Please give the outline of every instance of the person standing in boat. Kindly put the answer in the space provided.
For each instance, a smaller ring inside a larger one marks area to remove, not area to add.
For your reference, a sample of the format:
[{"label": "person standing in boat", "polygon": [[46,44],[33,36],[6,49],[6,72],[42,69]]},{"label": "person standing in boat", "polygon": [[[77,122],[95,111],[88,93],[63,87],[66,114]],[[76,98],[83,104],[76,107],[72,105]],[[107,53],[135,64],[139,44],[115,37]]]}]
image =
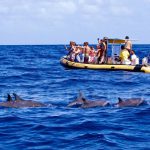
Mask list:
[{"label": "person standing in boat", "polygon": [[65,44],[65,49],[68,50],[68,54],[66,55],[70,55],[70,53],[74,50],[75,42],[72,41],[71,40],[68,48]]},{"label": "person standing in boat", "polygon": [[129,39],[129,36],[126,36],[125,39],[125,48],[130,52],[132,49],[132,43]]},{"label": "person standing in boat", "polygon": [[106,45],[104,40],[99,40],[99,44],[100,48],[101,52],[100,50],[100,55],[99,60],[100,58],[99,62],[100,64],[105,63],[106,49]]},{"label": "person standing in boat", "polygon": [[95,63],[95,59],[96,53],[94,47],[93,46],[89,48],[91,48],[89,55],[89,61],[87,62],[91,63]]},{"label": "person standing in boat", "polygon": [[65,46],[66,50],[68,50],[67,58],[70,60],[74,60],[75,59],[74,52],[76,43],[74,41],[70,41],[69,47]]},{"label": "person standing in boat", "polygon": [[89,58],[89,54],[91,50],[90,46],[89,48],[89,43],[88,42],[84,42],[83,46],[84,44],[84,63],[88,63]]},{"label": "person standing in boat", "polygon": [[104,55],[105,59],[105,63],[107,63],[108,59],[107,53],[108,43],[108,37],[104,37],[103,39],[105,46],[105,55],[104,53],[105,57]]},{"label": "person standing in boat", "polygon": [[100,45],[98,43],[97,47],[95,59],[95,62],[99,64],[99,63],[101,59],[101,54],[102,56],[101,52],[102,53]]},{"label": "person standing in boat", "polygon": [[80,51],[80,46],[76,46],[74,50],[75,57],[74,61],[77,62],[81,62],[80,54],[81,50]]}]

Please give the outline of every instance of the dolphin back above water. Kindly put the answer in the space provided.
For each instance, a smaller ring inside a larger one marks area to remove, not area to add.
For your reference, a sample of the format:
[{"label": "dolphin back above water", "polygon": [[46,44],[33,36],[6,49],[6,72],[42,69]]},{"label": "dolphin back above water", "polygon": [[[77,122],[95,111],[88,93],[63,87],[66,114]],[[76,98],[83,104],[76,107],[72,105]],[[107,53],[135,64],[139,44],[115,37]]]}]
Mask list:
[{"label": "dolphin back above water", "polygon": [[89,100],[85,99],[82,92],[79,92],[79,94],[77,98],[73,101],[68,104],[68,107],[79,107],[84,108],[99,107],[109,106],[109,105],[120,108],[121,107],[136,107],[141,105],[148,104],[146,101],[141,98],[133,98],[122,100],[124,99],[118,98],[118,102],[114,104],[109,103],[107,100],[98,100],[92,101],[94,100]]},{"label": "dolphin back above water", "polygon": [[102,107],[110,105],[108,101],[104,100],[100,100],[94,101],[85,99],[82,92],[79,92],[79,95],[76,100],[73,101],[68,104],[69,107],[75,107],[76,106],[77,107],[78,106],[82,108],[86,108],[97,107]]},{"label": "dolphin back above water", "polygon": [[[48,104],[43,104],[43,103],[31,100],[25,100],[21,98],[21,97],[14,93],[13,94],[14,98],[13,100],[10,94],[8,94],[7,99],[8,100],[4,102],[0,102],[0,107],[5,107],[16,108],[33,107],[44,107],[51,106]],[[84,108],[101,107],[108,106],[111,104],[106,100],[98,100],[92,101],[94,100],[89,100],[85,99],[82,92],[79,92],[79,94],[77,98],[73,101],[68,104],[68,107],[77,107]],[[136,107],[144,104],[148,104],[149,103],[140,98],[136,98],[128,99],[124,100],[120,98],[118,98],[118,102],[115,104],[110,105],[113,106],[120,108],[121,107]]]},{"label": "dolphin back above water", "polygon": [[114,105],[117,107],[132,107],[139,106],[146,103],[145,102],[143,99],[139,98],[135,98],[124,100],[120,98],[118,98],[118,103]]},{"label": "dolphin back above water", "polygon": [[32,107],[43,107],[48,106],[44,104],[36,101],[30,100],[24,100],[21,98],[15,93],[13,93],[14,97],[14,101],[12,98],[10,95],[11,94],[8,94],[7,101],[5,102],[0,102],[0,107],[6,107],[17,108]]},{"label": "dolphin back above water", "polygon": [[82,101],[84,101],[82,105],[80,106],[83,108],[87,108],[96,107],[100,107],[109,106],[110,104],[108,101],[104,100],[90,101],[85,99]]},{"label": "dolphin back above water", "polygon": [[80,90],[78,96],[74,101],[73,101],[68,104],[68,107],[70,107],[80,106],[84,103],[83,102],[84,97],[82,92]]}]

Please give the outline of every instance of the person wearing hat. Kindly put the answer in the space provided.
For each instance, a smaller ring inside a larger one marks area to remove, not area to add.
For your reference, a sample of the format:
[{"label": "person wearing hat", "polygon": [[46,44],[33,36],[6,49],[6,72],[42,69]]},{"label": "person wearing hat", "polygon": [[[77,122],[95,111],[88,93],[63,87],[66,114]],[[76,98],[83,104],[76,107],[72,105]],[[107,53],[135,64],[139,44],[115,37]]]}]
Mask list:
[{"label": "person wearing hat", "polygon": [[129,36],[126,36],[125,39],[125,48],[130,52],[132,49],[132,43],[129,39]]}]

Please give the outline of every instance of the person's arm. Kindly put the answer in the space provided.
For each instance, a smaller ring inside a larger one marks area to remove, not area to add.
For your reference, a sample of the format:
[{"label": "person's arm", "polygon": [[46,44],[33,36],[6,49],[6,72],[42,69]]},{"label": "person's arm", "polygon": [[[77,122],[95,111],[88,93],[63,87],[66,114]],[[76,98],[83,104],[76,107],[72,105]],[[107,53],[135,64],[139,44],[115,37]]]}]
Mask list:
[{"label": "person's arm", "polygon": [[66,50],[69,50],[65,44],[64,46]]},{"label": "person's arm", "polygon": [[122,52],[120,52],[119,56],[120,62],[122,59]]}]

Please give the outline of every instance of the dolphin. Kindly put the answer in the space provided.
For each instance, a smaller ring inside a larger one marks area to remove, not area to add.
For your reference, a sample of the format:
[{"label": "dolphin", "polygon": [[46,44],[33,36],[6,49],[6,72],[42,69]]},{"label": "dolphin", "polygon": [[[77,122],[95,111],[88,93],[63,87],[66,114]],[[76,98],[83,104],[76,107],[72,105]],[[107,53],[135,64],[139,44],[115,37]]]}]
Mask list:
[{"label": "dolphin", "polygon": [[74,101],[70,102],[67,106],[69,107],[80,106],[84,103],[83,102],[84,97],[82,92],[80,90],[78,96]]},{"label": "dolphin", "polygon": [[83,99],[83,105],[82,103],[81,108],[86,108],[99,107],[109,106],[110,104],[108,101],[104,100],[88,101],[90,100]]},{"label": "dolphin", "polygon": [[12,101],[12,96],[11,98],[10,94],[7,94],[7,100],[8,102]]},{"label": "dolphin", "polygon": [[68,104],[68,107],[78,106],[82,108],[86,108],[97,107],[102,107],[110,105],[108,101],[104,100],[100,100],[94,101],[88,100],[84,98],[82,92],[79,92],[79,97],[78,95],[77,99],[72,102]]},{"label": "dolphin", "polygon": [[24,100],[21,98],[15,93],[13,93],[15,99],[13,100],[11,96],[10,95],[9,93],[7,96],[7,101],[5,102],[0,102],[0,107],[4,107],[17,108],[32,107],[44,107],[48,105],[42,103],[31,100]]},{"label": "dolphin", "polygon": [[144,104],[145,102],[143,99],[139,98],[133,98],[124,100],[119,97],[118,99],[118,103],[115,104],[115,107],[134,107]]},{"label": "dolphin", "polygon": [[13,105],[14,101],[13,101],[11,96],[9,95],[11,94],[7,94],[7,101],[5,102],[0,102],[0,107],[8,107],[12,105]]}]

